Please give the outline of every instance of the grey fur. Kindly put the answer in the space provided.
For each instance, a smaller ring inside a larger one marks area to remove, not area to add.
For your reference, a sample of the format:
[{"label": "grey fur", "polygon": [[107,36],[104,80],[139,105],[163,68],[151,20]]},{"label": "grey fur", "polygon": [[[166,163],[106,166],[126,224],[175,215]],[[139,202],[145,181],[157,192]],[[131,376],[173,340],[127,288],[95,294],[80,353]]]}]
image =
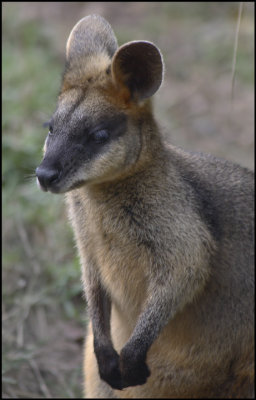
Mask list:
[{"label": "grey fur", "polygon": [[[154,62],[162,63],[161,52],[150,42],[130,42],[114,52],[115,40],[108,24],[94,15],[81,21],[86,21],[70,39],[67,56],[69,63],[64,75],[57,109],[53,116],[52,133],[46,142],[44,159],[37,170],[38,182],[42,189],[58,193],[66,192],[69,213],[81,259],[84,285],[90,317],[85,353],[85,392],[87,397],[216,398],[252,398],[254,391],[254,267],[254,176],[252,172],[235,164],[207,154],[185,152],[175,146],[166,146],[153,116],[151,102],[145,99],[156,91],[161,83],[163,69],[159,65],[154,69]],[[137,68],[143,63],[147,73],[136,75]],[[148,49],[142,56],[135,57],[140,46]],[[81,43],[89,34],[90,39],[84,50]]]}]

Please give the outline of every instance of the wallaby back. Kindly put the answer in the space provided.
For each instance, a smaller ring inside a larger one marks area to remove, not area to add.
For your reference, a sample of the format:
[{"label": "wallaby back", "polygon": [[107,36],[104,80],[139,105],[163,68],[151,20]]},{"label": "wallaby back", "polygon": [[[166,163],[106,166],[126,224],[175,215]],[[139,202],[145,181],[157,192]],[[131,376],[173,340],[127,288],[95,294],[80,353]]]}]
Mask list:
[{"label": "wallaby back", "polygon": [[147,41],[132,41],[118,48],[117,41],[111,27],[103,18],[93,15],[84,18],[75,25],[67,42],[66,65],[56,111],[52,117],[44,149],[44,159],[36,171],[39,186],[54,193],[65,193],[71,220],[81,260],[84,286],[90,318],[85,347],[85,395],[89,398],[107,398],[114,397],[137,398],[252,398],[254,391],[254,325],[253,306],[254,283],[253,172],[234,164],[206,154],[190,153],[164,143],[152,112],[151,97],[161,85],[164,67],[161,53],[155,45]]}]

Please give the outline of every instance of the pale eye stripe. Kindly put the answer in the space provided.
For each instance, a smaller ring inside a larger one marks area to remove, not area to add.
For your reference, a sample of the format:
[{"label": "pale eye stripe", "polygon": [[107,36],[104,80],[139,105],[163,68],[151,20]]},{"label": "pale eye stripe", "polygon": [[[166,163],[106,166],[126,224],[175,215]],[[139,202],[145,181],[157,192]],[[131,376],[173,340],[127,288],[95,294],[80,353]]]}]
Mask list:
[{"label": "pale eye stripe", "polygon": [[75,110],[79,108],[80,104],[84,101],[84,92],[79,89],[71,89],[70,92],[71,93],[65,92],[65,96],[61,99],[59,104],[58,109],[54,117],[55,123],[59,123],[58,122],[62,123],[66,121],[70,123],[73,116]]}]

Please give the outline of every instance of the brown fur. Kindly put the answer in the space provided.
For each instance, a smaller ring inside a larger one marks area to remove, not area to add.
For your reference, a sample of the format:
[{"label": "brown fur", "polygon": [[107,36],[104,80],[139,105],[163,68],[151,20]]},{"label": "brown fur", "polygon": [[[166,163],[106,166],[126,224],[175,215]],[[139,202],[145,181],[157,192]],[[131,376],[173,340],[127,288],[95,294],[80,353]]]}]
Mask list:
[{"label": "brown fur", "polygon": [[[253,306],[253,174],[242,167],[209,155],[188,153],[173,146],[165,146],[153,116],[150,98],[161,84],[163,63],[159,50],[150,42],[131,42],[118,48],[115,37],[108,23],[100,17],[90,16],[80,21],[72,31],[67,44],[67,62],[57,109],[53,116],[53,132],[46,141],[44,159],[37,171],[38,181],[42,189],[66,194],[69,213],[81,259],[84,286],[91,320],[88,329],[84,357],[85,395],[89,398],[252,398],[254,377]],[[106,143],[98,145],[96,132],[101,132]]]}]

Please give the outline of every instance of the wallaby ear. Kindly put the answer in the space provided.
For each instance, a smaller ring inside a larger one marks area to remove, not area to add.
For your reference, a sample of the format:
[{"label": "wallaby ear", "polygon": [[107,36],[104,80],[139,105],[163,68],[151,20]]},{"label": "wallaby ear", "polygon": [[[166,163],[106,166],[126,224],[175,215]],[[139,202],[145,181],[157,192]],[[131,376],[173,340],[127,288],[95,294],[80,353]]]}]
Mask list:
[{"label": "wallaby ear", "polygon": [[109,23],[105,19],[100,16],[96,15],[90,15],[80,20],[74,27],[71,32],[67,41],[66,48],[66,58],[68,62],[74,62],[82,57],[95,54],[104,53],[108,54],[111,59],[118,46],[117,40],[113,31]]},{"label": "wallaby ear", "polygon": [[138,100],[142,100],[150,97],[157,91],[161,84],[163,76],[163,60],[160,51],[153,43],[146,41],[132,41],[121,46],[116,52],[113,58],[112,65],[112,74],[114,79],[117,84],[125,85],[129,90],[132,97]]}]

